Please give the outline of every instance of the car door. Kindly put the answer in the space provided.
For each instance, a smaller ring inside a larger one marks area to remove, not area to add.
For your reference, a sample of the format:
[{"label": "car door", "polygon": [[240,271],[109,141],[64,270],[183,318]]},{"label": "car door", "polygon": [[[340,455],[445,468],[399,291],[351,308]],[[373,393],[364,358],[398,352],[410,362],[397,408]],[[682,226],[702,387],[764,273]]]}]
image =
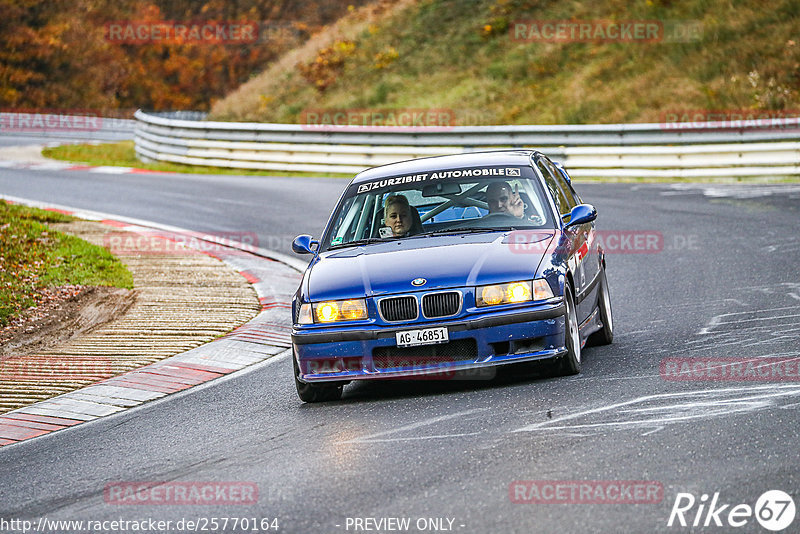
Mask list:
[{"label": "car door", "polygon": [[[569,267],[573,275],[574,287],[576,302],[576,311],[580,322],[586,319],[594,308],[593,292],[589,290],[597,273],[596,267],[592,266],[592,260],[589,256],[592,243],[594,239],[594,223],[587,223],[582,225],[565,230],[565,237],[570,243],[570,252]],[[579,203],[579,199],[566,181],[551,162],[545,156],[537,160],[537,165],[544,176],[545,182],[552,195],[563,222],[568,223],[571,209]]]},{"label": "car door", "polygon": [[[585,248],[582,252],[584,258],[581,264],[581,276],[585,277],[584,296],[580,306],[586,317],[594,311],[599,287],[601,265],[599,251],[599,245],[596,239],[595,221],[585,224],[580,227]],[[567,196],[569,204],[573,206],[583,203],[575,191],[572,185],[552,163],[548,161],[550,170]]]}]

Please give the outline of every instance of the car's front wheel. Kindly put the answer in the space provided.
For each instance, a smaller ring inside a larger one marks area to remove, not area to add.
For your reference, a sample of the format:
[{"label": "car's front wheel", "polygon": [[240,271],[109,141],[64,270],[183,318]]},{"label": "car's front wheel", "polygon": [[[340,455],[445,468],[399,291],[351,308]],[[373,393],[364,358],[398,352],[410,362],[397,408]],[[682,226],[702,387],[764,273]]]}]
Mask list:
[{"label": "car's front wheel", "polygon": [[564,289],[565,319],[565,346],[567,353],[561,357],[557,370],[560,375],[571,375],[578,374],[581,369],[581,343],[576,310],[573,293],[570,283],[566,281]]},{"label": "car's front wheel", "polygon": [[293,352],[292,356],[296,388],[299,398],[304,402],[310,403],[332,401],[340,400],[343,392],[343,384],[339,383],[329,384],[312,384],[303,382],[299,380],[300,371],[297,360]]}]

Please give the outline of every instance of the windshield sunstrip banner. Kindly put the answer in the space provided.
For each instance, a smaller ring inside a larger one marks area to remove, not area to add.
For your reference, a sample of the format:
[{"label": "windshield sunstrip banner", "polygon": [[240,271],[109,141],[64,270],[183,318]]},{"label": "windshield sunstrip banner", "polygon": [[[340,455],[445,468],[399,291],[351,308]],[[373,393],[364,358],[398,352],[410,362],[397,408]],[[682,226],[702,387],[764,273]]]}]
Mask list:
[{"label": "windshield sunstrip banner", "polygon": [[419,182],[424,182],[443,179],[453,178],[476,177],[490,177],[502,176],[512,178],[522,176],[522,167],[492,167],[490,168],[474,168],[458,169],[406,175],[389,178],[381,178],[358,185],[357,193],[362,193],[384,188]]}]

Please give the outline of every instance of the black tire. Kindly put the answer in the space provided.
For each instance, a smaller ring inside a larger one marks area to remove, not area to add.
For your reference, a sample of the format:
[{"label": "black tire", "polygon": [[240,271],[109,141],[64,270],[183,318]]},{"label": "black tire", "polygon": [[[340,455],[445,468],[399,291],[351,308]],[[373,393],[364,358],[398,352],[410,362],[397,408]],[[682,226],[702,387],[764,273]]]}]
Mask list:
[{"label": "black tire", "polygon": [[311,403],[333,401],[340,400],[343,392],[343,383],[319,384],[312,384],[299,381],[300,370],[296,358],[293,352],[292,358],[296,388],[299,398],[304,402]]},{"label": "black tire", "polygon": [[603,323],[603,328],[591,335],[592,345],[607,345],[612,343],[614,338],[613,323],[613,317],[607,279],[604,268],[601,274],[601,284],[598,300],[598,305],[601,322]]},{"label": "black tire", "polygon": [[561,357],[557,367],[557,373],[562,376],[580,374],[581,366],[581,344],[575,303],[572,289],[570,283],[566,280],[564,289],[565,317],[565,346],[568,352]]}]

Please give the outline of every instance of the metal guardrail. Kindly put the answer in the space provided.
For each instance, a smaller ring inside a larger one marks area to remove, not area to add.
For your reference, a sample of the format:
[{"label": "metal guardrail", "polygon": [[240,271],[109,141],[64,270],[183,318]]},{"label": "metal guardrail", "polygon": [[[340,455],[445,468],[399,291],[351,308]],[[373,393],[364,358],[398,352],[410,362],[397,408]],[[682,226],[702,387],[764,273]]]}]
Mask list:
[{"label": "metal guardrail", "polygon": [[564,164],[574,177],[659,177],[670,178],[731,177],[800,175],[800,118],[781,119],[779,128],[756,127],[733,123],[692,123],[526,126],[482,126],[399,128],[216,122],[205,121],[203,114],[150,114],[136,111],[135,145],[138,156],[145,161],[163,161],[230,168],[352,174],[370,167],[412,158],[506,147],[537,148]]}]

